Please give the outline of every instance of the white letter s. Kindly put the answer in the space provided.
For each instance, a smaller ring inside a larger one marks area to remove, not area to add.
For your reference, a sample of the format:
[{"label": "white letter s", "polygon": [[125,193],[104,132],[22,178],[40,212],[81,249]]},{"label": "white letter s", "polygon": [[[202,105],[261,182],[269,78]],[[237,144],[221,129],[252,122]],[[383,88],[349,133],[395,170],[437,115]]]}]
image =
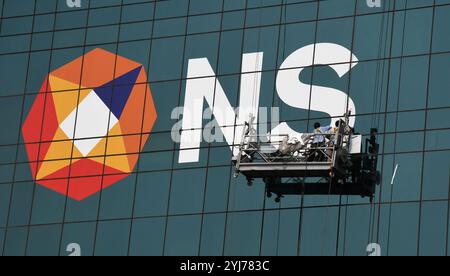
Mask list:
[{"label": "white letter s", "polygon": [[[305,68],[315,65],[327,65],[333,69],[337,74],[341,78],[351,70],[358,63],[358,59],[346,48],[337,44],[329,43],[318,43],[309,45],[299,49],[290,55],[281,66],[277,78],[276,85],[278,94],[281,100],[292,107],[322,112],[329,114],[332,118],[331,125],[340,119],[347,111],[351,111],[353,116],[357,113],[353,100],[345,93],[336,89],[325,87],[306,84],[302,83],[299,79],[300,75]],[[282,123],[273,130],[271,134],[288,134],[292,136],[301,135],[290,128],[286,123]],[[350,126],[354,126],[355,122],[355,118],[351,117],[350,122]]]}]

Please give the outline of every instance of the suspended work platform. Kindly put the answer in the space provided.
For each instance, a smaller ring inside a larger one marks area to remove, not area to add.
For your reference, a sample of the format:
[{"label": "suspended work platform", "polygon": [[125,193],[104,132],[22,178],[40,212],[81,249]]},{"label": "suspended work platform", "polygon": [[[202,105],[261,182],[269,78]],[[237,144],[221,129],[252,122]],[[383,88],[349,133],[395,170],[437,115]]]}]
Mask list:
[{"label": "suspended work platform", "polygon": [[304,134],[300,137],[292,137],[288,135],[258,136],[253,125],[253,118],[246,124],[239,149],[239,154],[233,158],[233,163],[237,177],[241,174],[245,176],[250,187],[255,179],[262,179],[266,186],[267,196],[271,197],[275,193],[277,203],[286,195],[346,195],[368,197],[372,200],[375,194],[375,190],[380,178],[377,168],[379,146],[376,141],[377,130],[372,128],[370,139],[365,140],[365,151],[362,150],[362,136],[355,134],[353,129],[348,126],[350,114],[346,114],[345,120],[340,120],[334,128],[329,127],[317,128],[314,133]]}]

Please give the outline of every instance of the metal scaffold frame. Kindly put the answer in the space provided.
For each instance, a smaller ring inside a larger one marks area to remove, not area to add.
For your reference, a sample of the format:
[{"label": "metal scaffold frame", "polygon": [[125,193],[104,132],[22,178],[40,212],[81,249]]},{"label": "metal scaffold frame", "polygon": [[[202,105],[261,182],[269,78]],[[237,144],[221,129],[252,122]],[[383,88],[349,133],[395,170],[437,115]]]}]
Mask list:
[{"label": "metal scaffold frame", "polygon": [[361,154],[362,148],[362,136],[355,134],[353,129],[349,125],[350,114],[346,114],[334,128],[329,127],[327,131],[322,131],[318,129],[313,133],[304,134],[299,137],[291,137],[287,134],[275,135],[257,135],[255,126],[254,117],[250,115],[250,120],[246,124],[241,139],[238,155],[232,159],[235,169],[235,176],[244,175],[251,187],[255,179],[262,179],[266,185],[267,191],[267,196],[277,195],[277,203],[285,195],[358,195],[373,198],[375,191],[375,187],[380,177],[377,171],[378,155],[378,145],[376,141],[377,129],[371,129],[371,138],[366,140],[365,152]]}]

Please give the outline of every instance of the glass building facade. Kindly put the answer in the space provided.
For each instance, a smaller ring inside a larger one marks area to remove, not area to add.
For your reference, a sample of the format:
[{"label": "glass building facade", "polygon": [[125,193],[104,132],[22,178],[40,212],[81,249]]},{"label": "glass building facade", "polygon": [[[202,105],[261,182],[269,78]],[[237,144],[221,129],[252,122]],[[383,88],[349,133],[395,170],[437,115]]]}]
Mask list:
[{"label": "glass building facade", "polygon": [[[66,0],[0,0],[0,255],[70,255],[75,250],[84,255],[320,255],[369,255],[378,244],[382,255],[448,255],[450,204],[450,15],[450,0],[384,0],[378,1],[346,0],[80,0],[81,7],[68,5]],[[244,177],[233,177],[232,152],[226,142],[201,142],[199,162],[178,163],[180,145],[172,140],[172,128],[179,118],[173,119],[172,110],[184,104],[189,60],[207,58],[230,102],[236,108],[239,104],[242,56],[247,53],[263,52],[260,107],[279,107],[281,120],[298,131],[311,131],[315,122],[330,123],[328,113],[295,108],[283,102],[277,92],[277,72],[287,57],[300,48],[317,43],[334,43],[351,51],[358,59],[358,63],[340,78],[328,64],[303,68],[298,80],[313,86],[322,86],[345,92],[355,105],[355,129],[368,136],[371,128],[378,128],[380,148],[379,167],[382,177],[372,204],[367,198],[351,196],[287,196],[278,204],[266,197],[264,184],[258,180],[249,188]],[[146,71],[158,117],[133,172],[121,181],[81,201],[74,200],[35,183],[29,163],[22,127],[48,74],[96,48],[100,48],[142,64]]]}]

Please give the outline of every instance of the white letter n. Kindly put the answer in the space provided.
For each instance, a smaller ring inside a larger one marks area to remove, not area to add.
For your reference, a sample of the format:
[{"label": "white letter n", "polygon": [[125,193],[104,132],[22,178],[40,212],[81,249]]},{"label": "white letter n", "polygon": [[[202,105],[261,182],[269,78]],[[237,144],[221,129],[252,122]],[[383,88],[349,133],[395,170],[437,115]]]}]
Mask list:
[{"label": "white letter n", "polygon": [[234,152],[236,154],[241,138],[243,127],[250,114],[255,116],[255,122],[257,122],[260,92],[261,76],[263,53],[258,53],[243,54],[240,93],[240,101],[238,114],[235,113],[235,109],[230,103],[218,79],[207,58],[190,59],[188,65],[186,88],[180,146],[179,163],[199,162],[200,146],[202,137],[203,119],[202,117],[203,113],[204,100],[208,104],[228,144]]}]

